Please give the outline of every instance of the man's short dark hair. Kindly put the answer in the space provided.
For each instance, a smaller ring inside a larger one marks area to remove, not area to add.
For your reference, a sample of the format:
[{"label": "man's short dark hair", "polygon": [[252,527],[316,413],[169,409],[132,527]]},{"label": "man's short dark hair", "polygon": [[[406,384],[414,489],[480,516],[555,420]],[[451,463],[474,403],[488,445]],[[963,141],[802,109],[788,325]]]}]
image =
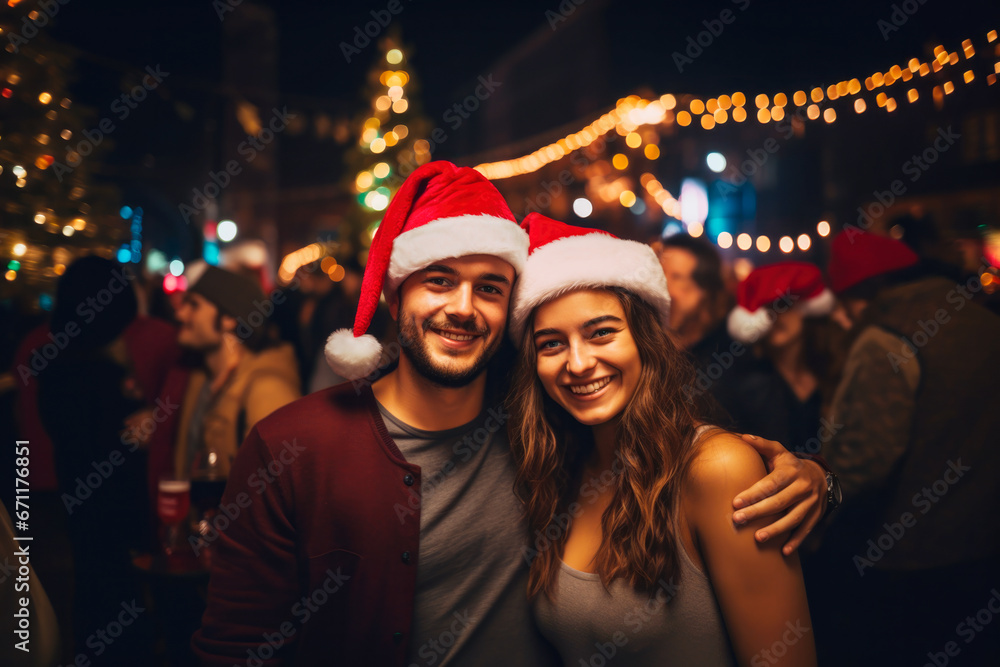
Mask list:
[{"label": "man's short dark hair", "polygon": [[684,250],[692,254],[696,259],[696,264],[692,277],[697,286],[710,295],[715,295],[723,291],[724,287],[722,280],[721,259],[714,246],[705,239],[700,237],[696,238],[684,233],[678,233],[662,240],[662,250],[673,248]]}]

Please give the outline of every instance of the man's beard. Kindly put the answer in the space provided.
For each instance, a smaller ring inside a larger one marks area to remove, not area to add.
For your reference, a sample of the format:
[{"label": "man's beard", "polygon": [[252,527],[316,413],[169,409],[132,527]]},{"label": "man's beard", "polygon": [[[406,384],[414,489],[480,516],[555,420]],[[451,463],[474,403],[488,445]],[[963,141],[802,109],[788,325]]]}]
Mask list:
[{"label": "man's beard", "polygon": [[424,323],[422,333],[418,329],[414,317],[406,315],[400,307],[399,319],[400,327],[400,340],[408,342],[401,347],[404,354],[419,374],[433,383],[443,387],[456,388],[467,386],[484,372],[489,362],[500,346],[503,337],[498,336],[488,344],[470,366],[464,370],[444,368],[434,364],[424,335],[432,328],[459,330],[482,336],[484,340],[489,338],[490,332],[489,328],[477,329],[473,323],[439,325],[429,321]]},{"label": "man's beard", "polygon": [[206,355],[215,352],[220,349],[223,343],[222,337],[212,341],[185,341],[178,337],[178,346],[185,350]]}]

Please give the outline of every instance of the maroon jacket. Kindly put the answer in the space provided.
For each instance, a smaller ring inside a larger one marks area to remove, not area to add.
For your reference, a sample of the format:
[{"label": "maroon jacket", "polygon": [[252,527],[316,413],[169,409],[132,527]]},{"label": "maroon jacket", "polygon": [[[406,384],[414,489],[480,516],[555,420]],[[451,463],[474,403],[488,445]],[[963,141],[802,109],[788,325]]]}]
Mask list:
[{"label": "maroon jacket", "polygon": [[214,541],[208,603],[201,627],[192,640],[196,652],[206,665],[406,665],[418,563],[420,474],[418,467],[407,463],[386,429],[370,388],[358,391],[349,383],[311,394],[280,409],[256,425],[240,449],[233,465],[221,506],[232,522],[216,519],[219,537]]}]

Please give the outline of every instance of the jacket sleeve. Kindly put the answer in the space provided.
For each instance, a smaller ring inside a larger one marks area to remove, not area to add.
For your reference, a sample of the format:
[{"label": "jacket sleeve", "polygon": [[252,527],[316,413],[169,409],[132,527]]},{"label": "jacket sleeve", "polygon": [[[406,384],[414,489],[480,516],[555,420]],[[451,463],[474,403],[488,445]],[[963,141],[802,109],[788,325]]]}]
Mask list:
[{"label": "jacket sleeve", "polygon": [[[221,505],[222,509],[215,521],[220,530],[208,534],[198,548],[209,547],[212,551],[207,606],[200,628],[192,638],[192,645],[202,664],[221,667],[247,663],[265,666],[290,664],[295,648],[297,622],[292,612],[301,595],[299,581],[300,565],[296,556],[290,474],[271,476],[266,469],[274,459],[268,446],[254,427],[235,458]],[[218,517],[230,517],[229,526]]]},{"label": "jacket sleeve", "polygon": [[824,455],[830,466],[839,475],[845,502],[884,482],[904,454],[909,441],[915,406],[915,397],[920,375],[919,361],[915,356],[907,354],[901,338],[878,327],[870,327],[858,337],[849,354],[831,409],[833,437],[824,447]]}]

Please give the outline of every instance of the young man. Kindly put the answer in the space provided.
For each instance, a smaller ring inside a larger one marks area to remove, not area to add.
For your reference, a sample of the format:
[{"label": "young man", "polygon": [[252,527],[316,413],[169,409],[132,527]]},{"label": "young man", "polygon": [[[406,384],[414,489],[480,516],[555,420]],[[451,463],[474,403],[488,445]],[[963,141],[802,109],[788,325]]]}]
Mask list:
[{"label": "young man", "polygon": [[174,472],[179,475],[191,475],[194,469],[211,465],[218,475],[225,477],[240,444],[253,425],[277,409],[301,397],[299,381],[291,345],[268,345],[266,335],[266,319],[260,311],[266,299],[260,287],[250,278],[210,265],[187,293],[176,315],[179,322],[178,345],[199,357],[200,365],[193,370],[175,369],[169,380],[176,396],[183,396],[179,411],[162,430],[162,437],[173,438]]},{"label": "young man", "polygon": [[[347,665],[554,664],[554,656],[533,626],[526,598],[527,562],[522,554],[529,540],[513,490],[514,468],[506,436],[502,393],[489,391],[502,369],[485,370],[503,343],[510,292],[527,256],[528,241],[498,191],[476,171],[436,161],[414,171],[392,201],[371,248],[355,328],[334,333],[327,349],[333,367],[344,377],[363,378],[374,370],[382,350],[365,332],[383,290],[400,330],[401,354],[397,368],[373,384],[348,382],[299,400],[256,425],[237,456],[223,503],[234,519],[218,540],[205,618],[192,643],[205,663],[213,665],[343,664]],[[823,472],[790,456],[780,458],[778,477],[793,484],[782,492],[792,496],[808,486],[814,496],[794,511],[822,513]]]}]

